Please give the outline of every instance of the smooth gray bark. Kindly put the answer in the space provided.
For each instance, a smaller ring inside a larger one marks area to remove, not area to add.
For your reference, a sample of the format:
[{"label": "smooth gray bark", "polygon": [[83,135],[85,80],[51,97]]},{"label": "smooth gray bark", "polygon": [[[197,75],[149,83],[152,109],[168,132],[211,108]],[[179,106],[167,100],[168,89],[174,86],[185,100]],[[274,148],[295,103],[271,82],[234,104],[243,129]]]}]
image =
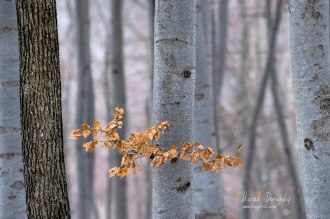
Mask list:
[{"label": "smooth gray bark", "polygon": [[299,1],[291,1],[290,10],[290,30],[291,60],[296,110],[297,132],[297,142],[299,150],[300,160],[299,167],[302,177],[306,212],[307,218],[329,218],[330,212],[330,161],[329,157],[330,153],[330,105],[329,42],[329,1],[325,0],[301,0]]},{"label": "smooth gray bark", "polygon": [[218,28],[215,28],[213,45],[214,49],[213,54],[213,85],[214,107],[214,115],[216,134],[216,147],[219,151],[220,147],[219,133],[218,120],[218,116],[217,111],[219,103],[219,99],[226,67],[227,42],[228,26],[229,0],[222,0],[218,2],[219,6],[219,18],[218,22],[213,21],[216,26],[217,23]]},{"label": "smooth gray bark", "polygon": [[[267,84],[268,79],[272,72],[273,59],[275,52],[274,52],[276,44],[277,35],[282,13],[282,6],[283,0],[278,0],[276,8],[276,13],[274,21],[272,27],[272,31],[271,36],[269,42],[269,49],[265,69],[261,82],[255,107],[254,107],[250,129],[249,141],[248,143],[245,169],[243,183],[243,191],[249,194],[250,190],[251,179],[253,164],[255,154],[256,142],[257,122],[262,109],[263,101],[264,103],[265,92]],[[250,217],[250,208],[243,208],[243,214],[244,218],[249,219]]]},{"label": "smooth gray bark", "polygon": [[293,184],[294,188],[295,203],[296,207],[297,218],[301,219],[305,218],[305,212],[302,193],[302,189],[300,183],[298,173],[295,165],[293,152],[291,148],[292,146],[290,142],[289,135],[285,121],[284,113],[282,110],[282,106],[278,92],[278,88],[279,86],[274,64],[273,63],[273,67],[271,75],[271,80],[272,78],[271,84],[272,94],[274,105],[274,107],[276,114],[282,141],[284,149],[284,153],[288,164],[288,172]]},{"label": "smooth gray bark", "polygon": [[[195,97],[194,125],[195,124],[194,136],[195,140],[206,146],[215,147],[216,142],[215,123],[213,117],[214,111],[212,79],[212,74],[209,70],[209,67],[207,62],[206,47],[204,36],[204,31],[202,23],[202,18],[201,1],[197,0],[197,21],[196,52],[196,74]],[[225,218],[224,202],[221,178],[219,174],[212,172],[207,173],[203,171],[201,162],[194,169],[194,188],[195,210],[195,219],[216,219]]]},{"label": "smooth gray bark", "polygon": [[[89,38],[90,25],[89,14],[89,0],[76,0],[76,22],[77,26],[76,37],[77,41],[78,67],[77,101],[75,119],[75,124],[78,129],[84,123],[91,124],[94,118],[94,95],[91,68]],[[83,147],[83,139],[79,139],[76,143],[76,159],[78,182],[78,200],[77,214],[79,219],[88,219],[91,217],[94,207],[93,198],[94,194],[93,190],[94,170],[94,153],[86,153]]]},{"label": "smooth gray bark", "polygon": [[250,113],[249,107],[250,109],[249,102],[249,98],[248,94],[247,81],[249,70],[250,59],[249,58],[249,28],[250,24],[246,15],[247,11],[247,5],[246,7],[247,0],[240,0],[240,14],[242,22],[241,27],[241,36],[240,43],[241,47],[240,56],[240,64],[239,62],[240,68],[238,78],[238,82],[236,94],[238,104],[237,105],[237,114],[242,116],[241,122],[240,134],[242,138],[246,138],[248,127],[248,119],[249,115],[246,114]]},{"label": "smooth gray bark", "polygon": [[[40,0],[30,1],[18,0],[16,1],[20,56],[20,103],[22,138],[22,150],[24,169],[24,176],[26,192],[27,214],[28,218],[70,218],[70,211],[67,190],[66,176],[64,160],[63,143],[63,131],[61,97],[61,87],[57,22],[56,11],[56,4],[55,0],[44,1]],[[13,186],[19,188],[23,185],[19,183]]]},{"label": "smooth gray bark", "polygon": [[[112,73],[110,64],[111,60],[111,53],[112,49],[111,40],[111,35],[109,30],[107,33],[106,47],[105,54],[104,69],[103,73],[104,85],[104,93],[106,102],[105,104],[107,115],[106,119],[110,122],[112,114],[114,108],[112,98],[110,98],[112,93],[111,91],[112,89]],[[107,198],[106,203],[107,201],[106,207],[107,205],[106,212],[106,217],[107,219],[111,219],[111,182],[113,181],[109,180],[107,186]],[[111,160],[112,154],[117,152],[116,151],[110,150],[108,153],[108,159]]]},{"label": "smooth gray bark", "polygon": [[219,1],[219,16],[218,31],[215,33],[217,34],[215,42],[216,56],[214,60],[215,64],[214,77],[214,88],[215,102],[217,105],[219,95],[220,95],[222,85],[226,66],[227,43],[228,27],[229,0],[223,0]]},{"label": "smooth gray bark", "polygon": [[[155,9],[155,0],[148,0],[148,14],[149,28],[150,46],[150,69],[151,75],[150,73],[151,81],[153,81],[154,61],[154,27]],[[151,84],[151,89],[152,87],[152,82]],[[152,101],[151,102],[152,104]]]},{"label": "smooth gray bark", "polygon": [[[111,3],[111,32],[112,48],[111,53],[112,75],[113,82],[112,87],[113,100],[114,106],[119,106],[125,109],[126,106],[124,69],[123,60],[123,48],[122,17],[122,0],[113,0]],[[111,193],[112,197],[111,200],[111,204],[112,218],[119,219],[127,219],[127,209],[126,178],[120,180],[118,177],[114,177],[109,180],[111,180]],[[116,152],[115,151],[111,157],[112,161],[110,159],[111,166],[120,166],[121,160],[121,155]],[[125,139],[126,130],[127,124],[127,117],[124,117],[124,124],[123,128],[119,130],[119,132],[121,139]]]},{"label": "smooth gray bark", "polygon": [[[166,1],[156,0],[155,19],[155,51],[153,97],[153,124],[168,120],[172,125],[159,141],[160,148],[169,149],[170,145],[174,144],[180,149],[185,142],[189,142],[193,141],[194,119],[195,67],[196,56],[195,52],[196,26],[196,0]],[[192,165],[186,161],[178,160],[164,164],[160,167],[153,170],[153,218],[187,218],[191,219],[195,217],[194,210],[193,189],[193,174]]]},{"label": "smooth gray bark", "polygon": [[[284,151],[285,156],[288,166],[288,172],[293,184],[294,188],[295,203],[296,209],[296,214],[297,218],[305,219],[305,212],[302,191],[297,169],[295,165],[294,159],[294,155],[290,141],[289,134],[285,120],[285,116],[283,110],[280,96],[279,92],[281,89],[278,79],[275,65],[276,61],[275,56],[270,68],[271,74],[271,90],[273,99],[274,109],[276,115]],[[271,37],[270,34],[272,34],[271,28],[272,24],[272,13],[271,0],[267,0],[266,9],[265,9],[267,25],[269,32],[269,38]]]},{"label": "smooth gray bark", "polygon": [[25,190],[24,188],[23,169],[22,156],[21,139],[19,87],[19,63],[18,40],[16,12],[15,1],[1,1],[0,4],[0,87],[0,171],[0,218],[26,218]]},{"label": "smooth gray bark", "polygon": [[[148,0],[148,17],[149,25],[150,47],[150,70],[151,86],[150,99],[148,102],[148,124],[151,125],[152,123],[151,119],[152,115],[152,93],[153,85],[152,80],[153,82],[154,66],[154,27],[155,5],[155,0]],[[152,180],[151,167],[149,166],[149,162],[146,162],[145,169],[146,182],[148,190],[147,191],[146,212],[147,212],[146,217],[146,219],[151,219],[152,217]]]}]

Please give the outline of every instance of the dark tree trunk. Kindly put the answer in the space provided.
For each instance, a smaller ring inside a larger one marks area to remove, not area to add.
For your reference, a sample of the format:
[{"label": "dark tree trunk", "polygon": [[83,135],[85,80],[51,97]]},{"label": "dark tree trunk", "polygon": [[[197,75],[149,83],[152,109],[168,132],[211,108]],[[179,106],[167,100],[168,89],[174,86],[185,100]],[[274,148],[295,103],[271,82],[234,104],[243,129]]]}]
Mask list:
[{"label": "dark tree trunk", "polygon": [[20,88],[22,139],[24,170],[24,175],[26,186],[27,214],[29,218],[70,218],[70,212],[68,199],[64,160],[63,145],[61,104],[61,88],[59,58],[59,51],[56,14],[56,5],[55,0],[44,1],[40,0],[33,1],[17,0],[17,10],[20,53]]},{"label": "dark tree trunk", "polygon": [[[113,100],[115,106],[119,106],[125,108],[126,104],[125,87],[124,69],[123,56],[123,43],[122,20],[122,0],[113,0],[111,3],[111,32],[112,36],[111,38],[113,47],[111,51],[112,76],[113,80],[112,88]],[[111,194],[112,195],[111,202],[112,213],[111,218],[125,219],[128,217],[127,212],[127,194],[126,190],[127,186],[127,182],[125,178],[120,180],[117,176],[111,179],[112,183]],[[115,152],[111,158],[113,159],[110,162],[111,166],[120,166],[121,160],[121,155]],[[119,130],[119,134],[121,139],[125,139],[126,129],[127,125],[125,117],[124,119],[124,124],[123,128]]]}]

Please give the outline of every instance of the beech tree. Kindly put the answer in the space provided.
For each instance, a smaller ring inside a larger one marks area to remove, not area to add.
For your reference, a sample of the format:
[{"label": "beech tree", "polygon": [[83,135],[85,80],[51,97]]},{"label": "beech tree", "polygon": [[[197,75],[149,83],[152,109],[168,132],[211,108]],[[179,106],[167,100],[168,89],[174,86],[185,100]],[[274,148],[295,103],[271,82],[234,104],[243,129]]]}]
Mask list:
[{"label": "beech tree", "polygon": [[307,218],[328,218],[330,213],[330,181],[329,177],[330,169],[329,149],[330,143],[330,86],[329,61],[329,1],[325,0],[302,0],[300,1],[291,1],[289,9],[290,13],[290,29],[291,63],[293,78],[297,125],[297,143],[299,148],[301,177],[303,186],[305,205]]},{"label": "beech tree", "polygon": [[0,43],[0,70],[1,74],[0,81],[0,164],[0,218],[26,218],[25,191],[24,187],[23,170],[21,142],[20,127],[20,117],[19,86],[19,64],[18,41],[15,1],[0,1],[0,34],[1,38]]},{"label": "beech tree", "polygon": [[[170,128],[159,141],[159,144],[162,149],[169,149],[171,144],[175,144],[180,148],[184,142],[193,140],[194,120],[195,64],[196,55],[195,50],[196,22],[196,0],[167,1],[157,0],[155,8],[154,63],[153,106],[153,123],[155,124],[167,120],[172,124]],[[175,159],[171,162],[163,165],[153,170],[153,218],[194,218],[193,181],[193,175],[192,166],[188,162]]]},{"label": "beech tree", "polygon": [[[201,1],[197,0],[197,20],[196,53],[196,74],[195,109],[194,114],[195,118],[194,122],[195,126],[195,140],[199,140],[201,144],[214,147],[216,143],[215,122],[213,118],[214,112],[213,95],[212,76],[209,70],[207,61],[205,41],[204,38],[204,29],[202,25],[202,18]],[[195,184],[194,188],[195,208],[196,219],[210,218],[225,218],[223,194],[220,175],[216,173],[205,173],[202,168],[202,164],[200,162],[199,165],[195,167],[194,174],[194,178]]]},{"label": "beech tree", "polygon": [[[115,106],[119,106],[125,108],[126,103],[125,90],[124,66],[123,63],[123,44],[122,21],[122,0],[111,0],[111,40],[112,44],[111,57],[111,67],[113,83],[112,85],[113,103]],[[111,205],[112,217],[116,218],[125,219],[127,218],[127,204],[126,183],[126,179],[113,178],[111,184]],[[110,158],[114,160],[109,162],[113,165],[119,166],[121,162],[121,156],[116,153]],[[125,126],[118,133],[125,139]],[[124,117],[124,122],[126,120]]]},{"label": "beech tree", "polygon": [[19,42],[20,64],[20,89],[22,140],[24,171],[24,177],[26,185],[26,192],[27,214],[28,218],[70,218],[70,211],[68,199],[63,148],[63,142],[61,104],[61,88],[59,58],[59,50],[56,13],[56,5],[55,0],[44,1],[42,0],[28,1],[24,0],[16,0]]},{"label": "beech tree", "polygon": [[[84,123],[91,123],[94,117],[94,96],[92,74],[91,70],[90,49],[89,42],[90,44],[90,37],[89,0],[77,0],[75,4],[76,8],[76,21],[77,27],[76,31],[77,45],[77,61],[78,67],[77,82],[77,97],[75,119],[75,124],[77,128]],[[85,153],[81,147],[82,141],[77,141],[75,146],[76,156],[78,192],[77,201],[77,214],[79,219],[89,219],[93,210],[96,211],[96,207],[94,201],[93,183],[94,179],[94,153]]]},{"label": "beech tree", "polygon": [[[252,119],[250,127],[250,131],[246,159],[245,169],[243,181],[243,188],[245,193],[249,194],[250,192],[252,174],[253,162],[256,152],[256,142],[258,121],[263,105],[265,98],[265,93],[267,86],[268,79],[273,72],[274,51],[275,51],[277,39],[277,35],[281,19],[282,13],[281,9],[283,1],[279,0],[276,6],[276,11],[272,26],[268,44],[268,52],[264,71],[262,77],[255,106],[254,107],[252,115]],[[249,208],[243,208],[243,214],[244,218],[248,219],[251,217]]]},{"label": "beech tree", "polygon": [[[153,79],[154,63],[154,26],[155,6],[155,0],[148,0],[148,23],[150,42],[150,77],[151,81],[150,86],[151,90],[147,108],[148,112],[148,124],[151,125],[152,121],[151,122],[152,112],[152,90],[153,82],[152,84]],[[147,202],[146,210],[147,214],[146,215],[146,219],[151,219],[152,217],[152,181],[151,168],[146,168],[145,172],[146,178],[146,182],[148,190],[148,194],[146,204]]]}]

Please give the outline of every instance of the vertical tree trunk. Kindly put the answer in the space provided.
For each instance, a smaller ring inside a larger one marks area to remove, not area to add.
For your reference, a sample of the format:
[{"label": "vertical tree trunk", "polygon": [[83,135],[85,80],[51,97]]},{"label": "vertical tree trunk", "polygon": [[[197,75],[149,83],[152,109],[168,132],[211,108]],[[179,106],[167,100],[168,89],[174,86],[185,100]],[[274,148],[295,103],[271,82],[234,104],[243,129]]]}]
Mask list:
[{"label": "vertical tree trunk", "polygon": [[273,66],[271,71],[274,71],[271,73],[272,79],[271,84],[273,100],[274,104],[274,108],[277,115],[277,119],[281,136],[281,139],[283,143],[284,151],[285,156],[288,163],[288,171],[289,175],[292,180],[292,183],[294,188],[295,202],[297,214],[297,218],[301,219],[305,218],[305,211],[303,202],[302,191],[296,167],[294,162],[294,158],[293,153],[291,147],[289,136],[281,104],[280,99],[278,92],[278,88],[279,86],[274,64],[276,62],[273,62]]},{"label": "vertical tree trunk", "polygon": [[[153,85],[154,63],[154,26],[155,6],[155,0],[148,0],[148,11],[149,25],[150,45],[150,68],[151,88],[150,99],[148,102],[148,124],[151,125],[152,123],[151,119],[152,115],[152,93]],[[151,168],[149,165],[149,161],[145,166],[146,178],[146,182],[148,190],[147,189],[148,194],[147,194],[146,219],[151,219],[152,217],[152,181]]]},{"label": "vertical tree trunk", "polygon": [[215,101],[216,105],[219,97],[223,81],[223,80],[226,64],[227,43],[228,25],[229,0],[221,0],[219,3],[219,22],[218,24],[219,28],[217,32],[217,37],[215,41],[216,56],[214,61],[215,63],[214,80],[214,89]]},{"label": "vertical tree trunk", "polygon": [[218,122],[218,116],[217,111],[219,103],[219,98],[223,81],[225,71],[226,67],[227,41],[228,23],[229,0],[222,0],[218,3],[219,5],[219,19],[217,31],[215,31],[214,49],[213,62],[213,84],[214,114],[213,116],[215,121],[216,141],[216,148],[220,149],[219,131]]},{"label": "vertical tree trunk", "polygon": [[29,218],[70,218],[70,213],[67,190],[64,160],[61,106],[61,89],[58,39],[56,13],[56,5],[54,0],[47,1],[39,0],[33,1],[17,0],[17,15],[20,51],[20,89],[22,138],[24,173],[26,188],[27,214]]},{"label": "vertical tree trunk", "polygon": [[20,125],[20,113],[19,90],[19,64],[18,41],[16,10],[14,1],[0,1],[0,70],[1,74],[0,81],[0,163],[0,218],[26,218],[25,190],[24,187],[23,170]]},{"label": "vertical tree trunk", "polygon": [[[249,141],[248,144],[244,177],[243,182],[243,187],[244,191],[248,194],[250,193],[250,187],[253,164],[255,154],[257,125],[258,119],[261,112],[264,99],[267,82],[269,77],[272,72],[272,65],[276,43],[277,35],[282,13],[282,5],[283,1],[279,0],[277,3],[276,13],[274,21],[272,27],[272,31],[271,36],[269,42],[269,49],[265,69],[261,82],[255,107],[253,111],[252,119],[250,129]],[[249,208],[243,208],[243,214],[244,218],[249,219],[250,217],[250,213]]]},{"label": "vertical tree trunk", "polygon": [[[195,110],[194,114],[195,118],[194,122],[195,126],[195,140],[206,146],[215,147],[216,142],[215,123],[213,117],[214,111],[213,98],[212,75],[208,67],[205,42],[204,37],[204,31],[202,21],[201,1],[197,0],[197,15],[196,58],[196,80],[195,103]],[[224,204],[221,177],[216,173],[205,173],[202,169],[201,163],[195,167],[194,174],[194,188],[195,210],[195,219],[216,219],[225,218]]]},{"label": "vertical tree trunk", "polygon": [[291,58],[296,109],[297,127],[297,140],[300,157],[300,166],[302,177],[307,218],[328,218],[330,213],[330,174],[330,161],[329,157],[330,153],[330,87],[329,60],[329,1],[325,0],[303,0],[301,1],[291,1],[290,12],[290,29],[291,51]]},{"label": "vertical tree trunk", "polygon": [[[150,63],[151,81],[153,81],[154,62],[154,27],[155,9],[155,0],[148,0],[148,15],[149,27],[150,45]],[[152,104],[152,97],[151,99],[151,106]],[[151,89],[152,87],[152,82],[151,84]]]},{"label": "vertical tree trunk", "polygon": [[[112,109],[114,109],[112,98],[110,98],[112,93],[111,91],[112,89],[112,75],[111,68],[110,64],[111,60],[110,54],[112,50],[111,39],[111,35],[110,31],[107,31],[106,49],[105,52],[104,73],[103,71],[104,81],[104,85],[105,91],[104,93],[106,101],[105,106],[106,104],[106,112],[107,114],[106,119],[110,121],[111,119]],[[107,205],[106,212],[106,219],[111,219],[111,190],[111,186],[112,182],[110,179],[107,184],[107,192],[106,207]],[[116,153],[116,151],[110,150],[108,153],[108,159],[111,160],[113,153]]]},{"label": "vertical tree trunk", "polygon": [[[94,97],[91,68],[89,40],[90,23],[89,18],[89,0],[76,0],[76,16],[77,28],[76,35],[77,39],[78,69],[77,100],[75,122],[76,127],[80,127],[84,123],[91,124],[94,117]],[[76,163],[77,167],[78,185],[78,201],[77,214],[79,219],[89,219],[94,208],[93,199],[94,192],[93,191],[94,169],[94,153],[86,153],[83,147],[83,140],[81,139],[76,142],[76,152],[77,158]]]},{"label": "vertical tree trunk", "polygon": [[[122,0],[112,0],[111,4],[111,17],[112,51],[111,58],[113,82],[113,100],[115,106],[119,106],[125,108],[126,105],[125,88],[124,67],[123,62],[123,44],[122,21]],[[120,179],[117,177],[115,177],[111,179],[112,181],[112,189],[111,187],[112,197],[112,218],[121,219],[127,219],[127,208],[126,179]],[[120,166],[121,160],[121,156],[115,152],[112,157],[113,161],[111,160],[112,166]],[[118,132],[123,140],[126,134],[125,126]],[[127,126],[127,121],[124,117],[124,123]]]},{"label": "vertical tree trunk", "polygon": [[245,139],[247,134],[247,130],[249,130],[248,125],[248,117],[247,113],[250,113],[249,106],[249,98],[247,86],[247,79],[249,71],[249,60],[250,62],[249,55],[249,29],[250,23],[247,16],[247,0],[240,0],[240,6],[241,30],[241,37],[240,42],[241,48],[240,61],[239,65],[240,65],[239,73],[237,77],[238,82],[236,94],[238,104],[237,105],[237,114],[241,116],[240,134],[242,137],[242,139]]},{"label": "vertical tree trunk", "polygon": [[[302,191],[296,166],[295,167],[294,157],[291,144],[290,143],[289,135],[285,121],[285,117],[284,113],[282,109],[282,105],[281,100],[279,95],[280,85],[278,81],[275,64],[276,62],[275,54],[270,68],[271,74],[271,88],[274,106],[274,110],[277,116],[277,120],[282,141],[284,149],[284,153],[287,161],[288,167],[288,171],[289,175],[292,180],[292,182],[294,189],[295,202],[297,217],[302,219],[306,218],[305,216],[305,212]],[[271,32],[272,20],[272,13],[271,0],[267,0],[265,14],[266,12],[266,17],[267,25],[269,32],[269,39],[271,38],[272,30]]]},{"label": "vertical tree trunk", "polygon": [[[157,0],[155,12],[155,66],[153,92],[153,120],[154,124],[167,120],[172,124],[169,129],[159,141],[160,147],[168,150],[171,144],[176,144],[180,150],[184,142],[193,140],[194,121],[195,63],[196,56],[195,51],[196,23],[196,0],[167,1]],[[187,161],[173,161],[153,170],[153,218],[194,218],[193,181],[193,173],[191,164]]]}]

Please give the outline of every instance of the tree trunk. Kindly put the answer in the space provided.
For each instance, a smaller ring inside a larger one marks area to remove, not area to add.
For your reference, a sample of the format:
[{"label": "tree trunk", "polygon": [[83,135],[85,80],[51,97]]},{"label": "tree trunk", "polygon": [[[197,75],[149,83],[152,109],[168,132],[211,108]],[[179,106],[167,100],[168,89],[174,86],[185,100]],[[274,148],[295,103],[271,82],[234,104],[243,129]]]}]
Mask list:
[{"label": "tree trunk", "polygon": [[249,29],[250,23],[247,16],[246,17],[247,11],[247,5],[246,7],[247,0],[240,0],[240,14],[242,22],[241,27],[241,40],[240,38],[241,52],[240,57],[241,59],[239,65],[240,67],[238,76],[237,81],[238,82],[236,94],[238,104],[237,105],[237,114],[241,116],[239,133],[244,143],[247,135],[247,130],[249,130],[248,125],[248,121],[250,110],[246,109],[250,109],[249,100],[248,90],[247,85],[247,80],[249,72],[249,66],[250,62],[249,55]]},{"label": "tree trunk", "polygon": [[300,157],[300,168],[302,176],[305,203],[307,218],[328,218],[330,213],[330,175],[330,161],[329,157],[330,153],[330,103],[329,44],[329,1],[323,0],[305,0],[301,1],[291,1],[290,12],[290,29],[291,51],[291,58],[295,99],[297,124],[297,140]]},{"label": "tree trunk", "polygon": [[[292,146],[290,142],[289,133],[287,129],[287,126],[285,122],[285,116],[282,107],[281,99],[279,95],[280,88],[280,84],[278,83],[278,79],[275,66],[276,61],[274,56],[270,69],[271,73],[271,88],[274,106],[274,110],[277,116],[277,120],[282,141],[284,149],[284,153],[288,164],[288,173],[292,181],[294,189],[295,202],[297,217],[302,219],[306,218],[305,213],[304,204],[302,194],[302,190],[296,166],[295,167],[294,157],[292,149]],[[268,37],[270,38],[272,33],[271,29],[272,23],[272,13],[271,0],[267,0],[265,13],[266,15],[267,26],[269,31]]]},{"label": "tree trunk", "polygon": [[[214,109],[213,100],[212,73],[209,70],[207,61],[206,48],[204,37],[204,32],[202,22],[201,0],[197,0],[197,15],[196,60],[196,80],[195,103],[194,121],[195,125],[195,141],[199,141],[202,145],[214,147],[216,143],[215,122],[213,118]],[[216,219],[225,218],[224,202],[223,195],[221,177],[216,173],[205,173],[200,162],[195,168],[194,173],[194,187],[195,209],[195,219]]]},{"label": "tree trunk", "polygon": [[[151,119],[152,115],[152,92],[153,88],[152,84],[154,71],[154,27],[155,5],[155,0],[149,0],[148,3],[148,13],[149,23],[150,45],[150,69],[151,87],[150,85],[151,90],[147,108],[148,108],[148,121],[149,127],[152,123]],[[144,166],[146,175],[145,173],[146,178],[147,190],[146,215],[146,219],[151,219],[152,217],[152,181],[151,168],[148,161],[147,163],[146,161],[145,168]]]},{"label": "tree trunk", "polygon": [[292,183],[294,188],[294,193],[296,201],[295,206],[296,204],[297,218],[301,219],[305,219],[305,211],[303,202],[302,191],[297,170],[295,165],[293,153],[291,147],[289,136],[286,124],[285,119],[280,100],[280,97],[278,93],[278,88],[279,86],[277,76],[275,71],[274,60],[272,70],[273,72],[271,73],[272,79],[271,84],[273,100],[274,104],[274,108],[277,115],[277,119],[281,136],[282,144],[283,142],[284,152],[285,156],[288,163],[288,173],[291,179],[292,179]]},{"label": "tree trunk", "polygon": [[[250,129],[249,141],[248,143],[245,170],[243,182],[243,186],[244,192],[249,195],[250,191],[250,187],[253,164],[255,154],[257,125],[258,119],[261,112],[264,99],[267,82],[269,77],[272,72],[272,65],[274,57],[275,52],[274,52],[276,44],[276,40],[279,26],[281,19],[282,9],[282,5],[283,1],[279,0],[277,4],[276,13],[274,21],[272,27],[272,31],[271,36],[269,42],[269,49],[264,73],[262,78],[260,87],[255,107],[253,111],[252,119]],[[250,213],[249,208],[243,208],[243,214],[244,218],[249,219],[250,217]]]},{"label": "tree trunk", "polygon": [[227,42],[228,24],[229,0],[221,0],[219,3],[219,22],[218,24],[219,28],[217,32],[217,37],[215,42],[216,56],[214,61],[215,63],[214,80],[214,87],[215,103],[217,104],[221,89],[223,81],[226,64]]},{"label": "tree trunk", "polygon": [[[111,91],[112,89],[112,78],[111,63],[110,65],[111,59],[111,53],[112,49],[111,40],[111,35],[110,31],[107,31],[106,48],[105,53],[104,70],[103,74],[104,84],[104,93],[106,102],[105,104],[107,116],[106,115],[106,120],[110,122],[112,115],[112,109],[114,109],[113,102],[112,98],[110,98],[112,93]],[[106,214],[106,219],[111,219],[111,190],[111,186],[112,182],[110,179],[107,184],[107,190],[106,207],[107,205],[105,216]],[[108,159],[111,160],[113,153],[117,152],[113,150],[109,150],[108,155]]]},{"label": "tree trunk", "polygon": [[[77,39],[78,69],[77,99],[75,123],[76,127],[80,127],[84,123],[92,124],[94,116],[94,96],[91,69],[89,41],[89,32],[90,28],[89,13],[89,4],[88,0],[76,0],[76,16],[77,28],[76,35]],[[76,163],[77,167],[78,187],[78,199],[77,214],[79,219],[89,219],[94,208],[93,198],[94,194],[93,190],[94,170],[94,153],[86,153],[83,147],[83,139],[79,139],[76,143],[76,152],[77,158]]]},{"label": "tree trunk", "polygon": [[[218,28],[215,28],[213,44],[214,49],[213,52],[213,60],[212,64],[213,68],[213,84],[214,114],[213,116],[215,121],[216,141],[216,148],[220,150],[219,129],[218,120],[218,115],[217,111],[219,104],[219,99],[225,71],[226,67],[227,41],[228,24],[229,0],[222,0],[218,3],[219,5],[219,15]],[[217,24],[213,19],[214,24]]]},{"label": "tree trunk", "polygon": [[[113,85],[113,100],[115,106],[119,106],[125,108],[126,105],[125,88],[124,67],[123,62],[123,45],[122,22],[122,0],[113,0],[111,3],[111,16],[112,52],[111,57]],[[111,178],[112,182],[111,192],[112,198],[112,218],[119,219],[127,219],[127,209],[126,178],[120,179],[117,177]],[[111,166],[120,166],[121,160],[121,156],[116,152],[112,156]],[[127,122],[127,117],[124,117],[124,124],[123,128],[119,130],[120,137],[123,139],[125,138]]]},{"label": "tree trunk", "polygon": [[20,124],[19,80],[19,62],[17,25],[15,1],[0,1],[0,34],[1,38],[0,43],[0,70],[1,74],[0,83],[0,166],[0,218],[26,218],[25,190],[24,187],[23,171]]},{"label": "tree trunk", "polygon": [[[26,192],[27,212],[28,218],[70,218],[70,212],[68,199],[64,160],[61,106],[61,88],[59,58],[59,51],[56,14],[56,5],[54,0],[46,1],[39,0],[33,1],[17,0],[17,15],[20,51],[20,89],[22,140],[24,171],[24,176],[26,184]],[[20,186],[20,184],[15,184],[15,186]]]},{"label": "tree trunk", "polygon": [[[194,122],[195,62],[196,57],[195,50],[196,24],[196,0],[166,1],[156,0],[155,21],[155,51],[153,97],[153,123],[155,124],[167,120],[171,123],[171,127],[162,137],[159,141],[160,147],[167,150],[171,144],[175,144],[180,150],[184,142],[189,142],[193,141]],[[194,218],[193,181],[193,173],[191,164],[189,162],[180,160],[174,161],[167,163],[153,171],[153,218]]]}]

